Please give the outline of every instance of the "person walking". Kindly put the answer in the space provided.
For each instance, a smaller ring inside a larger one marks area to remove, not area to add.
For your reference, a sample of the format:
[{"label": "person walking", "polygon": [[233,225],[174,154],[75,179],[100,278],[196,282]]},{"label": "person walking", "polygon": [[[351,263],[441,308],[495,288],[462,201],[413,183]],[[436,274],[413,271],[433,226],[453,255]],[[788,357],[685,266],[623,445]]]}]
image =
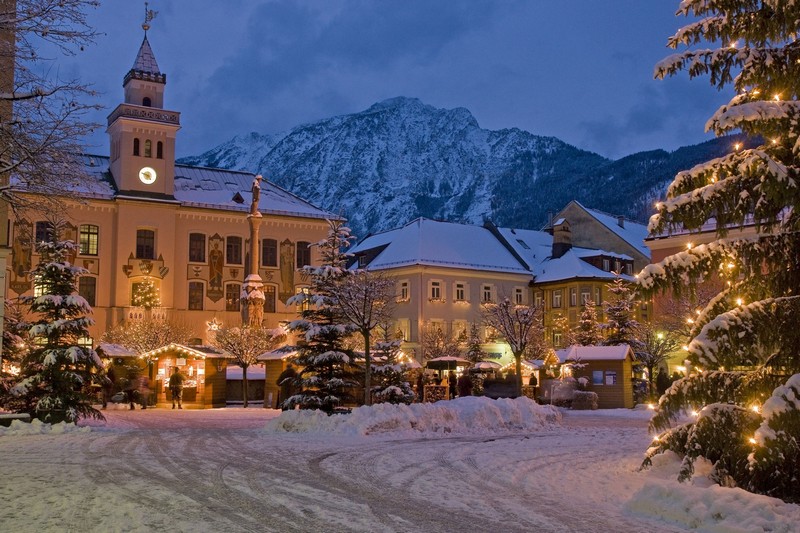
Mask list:
[{"label": "person walking", "polygon": [[178,409],[182,409],[182,396],[184,377],[179,371],[178,367],[173,367],[173,374],[170,376],[168,384],[172,397],[172,408],[175,409],[177,401]]},{"label": "person walking", "polygon": [[146,409],[148,404],[150,395],[149,380],[147,376],[143,375],[139,377],[138,384],[138,392],[141,405],[141,409]]}]

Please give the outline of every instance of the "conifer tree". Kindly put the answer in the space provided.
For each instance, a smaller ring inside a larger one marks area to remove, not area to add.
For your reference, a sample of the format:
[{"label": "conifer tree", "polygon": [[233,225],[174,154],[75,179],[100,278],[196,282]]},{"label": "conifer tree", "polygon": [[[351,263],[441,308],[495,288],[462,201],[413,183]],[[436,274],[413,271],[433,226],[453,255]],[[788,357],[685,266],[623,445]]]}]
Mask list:
[{"label": "conifer tree", "polygon": [[11,390],[11,394],[24,405],[23,409],[49,422],[65,421],[74,422],[87,417],[102,419],[102,415],[92,407],[89,389],[93,379],[99,379],[97,371],[102,368],[102,363],[94,350],[79,344],[79,340],[89,338],[88,327],[93,324],[92,310],[87,301],[77,293],[77,282],[80,275],[87,273],[85,269],[70,264],[68,258],[75,253],[75,242],[57,240],[61,224],[55,224],[52,240],[39,242],[36,249],[41,258],[31,273],[36,285],[41,291],[41,295],[21,298],[22,303],[30,306],[30,312],[35,318],[30,322],[28,333],[32,348],[23,356],[20,379]]},{"label": "conifer tree", "polygon": [[355,332],[356,328],[340,315],[333,293],[333,285],[345,275],[346,254],[342,251],[349,246],[351,238],[349,229],[338,221],[329,221],[329,231],[326,239],[318,243],[322,260],[322,266],[305,266],[304,271],[312,279],[309,293],[302,292],[289,299],[286,304],[303,306],[300,319],[290,322],[288,329],[300,336],[293,362],[300,368],[297,377],[293,378],[294,389],[298,392],[284,401],[283,406],[289,408],[297,405],[304,409],[319,409],[330,414],[336,407],[354,399],[352,392],[357,383],[353,351],[347,347],[347,338]]},{"label": "conifer tree", "polygon": [[[659,235],[676,230],[692,232],[713,225],[718,240],[689,248],[642,270],[638,284],[649,293],[665,290],[691,295],[698,283],[718,275],[725,287],[694,320],[686,355],[696,368],[693,374],[673,384],[661,399],[651,425],[658,430],[666,430],[685,408],[702,409],[698,421],[663,432],[647,457],[669,448],[684,455],[685,472],[689,472],[694,458],[701,455],[715,464],[715,479],[765,493],[765,474],[769,472],[773,495],[790,499],[800,473],[797,454],[786,454],[785,444],[800,441],[795,391],[800,364],[800,250],[800,110],[800,46],[797,40],[800,3],[777,0],[746,0],[732,1],[683,0],[678,13],[699,19],[679,30],[667,43],[673,48],[687,48],[656,65],[656,78],[687,71],[690,77],[709,75],[711,83],[719,89],[732,86],[736,94],[710,118],[705,127],[720,136],[739,129],[751,138],[755,148],[733,145],[730,153],[678,174],[649,224],[650,231]],[[754,439],[752,430],[762,416],[753,411],[769,397],[774,398]],[[748,224],[756,230],[753,236],[735,231]],[[730,467],[747,462],[749,468]],[[712,46],[693,47],[704,41]],[[780,404],[780,416],[773,408]]]},{"label": "conifer tree", "polygon": [[464,357],[473,364],[474,364],[484,359],[488,355],[482,349],[482,340],[480,336],[480,330],[478,324],[472,323],[469,330],[467,341],[467,349]]},{"label": "conifer tree", "polygon": [[604,303],[604,310],[607,320],[603,327],[607,333],[604,344],[612,345],[629,344],[635,351],[641,344],[637,337],[639,324],[634,318],[636,301],[634,291],[629,283],[618,276],[613,282],[608,285],[608,291],[615,295]]},{"label": "conifer tree", "polygon": [[148,276],[141,282],[137,284],[132,295],[132,302],[134,306],[141,307],[147,310],[149,310],[155,307],[160,307],[160,298],[158,289],[150,277]]},{"label": "conifer tree", "polygon": [[406,379],[406,365],[400,361],[402,339],[392,339],[387,328],[383,336],[374,346],[374,352],[376,364],[372,367],[376,383],[370,389],[378,401],[396,404],[401,403],[411,403],[414,399],[415,395],[410,384]]},{"label": "conifer tree", "polygon": [[575,339],[577,343],[583,346],[600,345],[603,339],[598,320],[594,302],[588,296],[584,298],[583,306],[584,308],[580,316],[578,325],[574,333]]}]

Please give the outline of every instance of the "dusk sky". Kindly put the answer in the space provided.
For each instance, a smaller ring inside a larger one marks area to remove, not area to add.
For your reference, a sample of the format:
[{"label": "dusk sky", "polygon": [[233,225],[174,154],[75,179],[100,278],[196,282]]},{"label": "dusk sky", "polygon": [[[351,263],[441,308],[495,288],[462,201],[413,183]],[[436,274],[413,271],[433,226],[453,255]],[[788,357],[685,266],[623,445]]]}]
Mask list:
[{"label": "dusk sky", "polygon": [[[161,70],[167,74],[166,108],[182,112],[182,129],[178,138],[178,156],[197,154],[242,133],[275,133],[331,116],[361,111],[378,101],[397,96],[416,97],[435,107],[469,109],[484,129],[520,128],[536,134],[555,136],[571,144],[615,158],[639,151],[658,148],[672,149],[712,138],[702,128],[710,114],[731,96],[711,89],[706,79],[689,80],[685,75],[665,81],[653,80],[653,65],[672,51],[665,47],[666,38],[687,21],[674,16],[678,0],[447,1],[429,0],[307,0],[152,0],[149,7],[158,12],[148,36]],[[89,16],[91,24],[102,33],[96,45],[58,66],[64,76],[77,76],[100,92],[105,110],[92,118],[105,125],[105,118],[122,99],[122,78],[132,65],[142,39],[143,2],[107,0]],[[92,138],[90,152],[107,154],[107,140],[102,127]]]}]

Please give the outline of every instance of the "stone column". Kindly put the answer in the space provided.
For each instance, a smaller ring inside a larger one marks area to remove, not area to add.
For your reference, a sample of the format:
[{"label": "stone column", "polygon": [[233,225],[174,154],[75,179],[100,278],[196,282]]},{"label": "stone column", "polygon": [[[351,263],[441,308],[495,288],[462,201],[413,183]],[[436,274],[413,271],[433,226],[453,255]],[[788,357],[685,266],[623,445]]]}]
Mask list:
[{"label": "stone column", "polygon": [[259,264],[259,229],[262,219],[258,206],[260,198],[260,185],[262,178],[260,174],[253,179],[251,208],[248,217],[250,228],[250,257],[249,272],[242,287],[241,300],[242,319],[243,325],[248,325],[252,327],[261,327],[263,319],[263,309],[265,298],[262,290],[263,284],[258,272]]}]

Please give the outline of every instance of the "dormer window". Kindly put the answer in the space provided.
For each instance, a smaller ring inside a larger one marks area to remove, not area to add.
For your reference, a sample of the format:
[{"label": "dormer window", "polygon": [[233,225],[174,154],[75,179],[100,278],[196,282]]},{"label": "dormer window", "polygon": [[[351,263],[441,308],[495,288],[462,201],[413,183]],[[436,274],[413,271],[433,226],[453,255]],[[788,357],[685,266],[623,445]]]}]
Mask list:
[{"label": "dormer window", "polygon": [[147,107],[151,107],[151,99],[148,97],[144,97],[142,103],[143,106]]}]

